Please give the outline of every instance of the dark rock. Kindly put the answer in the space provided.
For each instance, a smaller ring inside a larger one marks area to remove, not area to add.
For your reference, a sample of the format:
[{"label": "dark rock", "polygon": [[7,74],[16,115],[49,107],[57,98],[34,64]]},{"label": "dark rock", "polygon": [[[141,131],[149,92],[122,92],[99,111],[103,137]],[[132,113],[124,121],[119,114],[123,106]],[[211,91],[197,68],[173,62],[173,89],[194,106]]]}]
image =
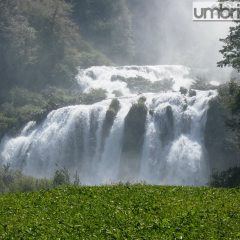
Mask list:
[{"label": "dark rock", "polygon": [[182,87],[180,87],[180,90],[179,90],[182,95],[186,95],[188,92],[188,90],[186,88]]},{"label": "dark rock", "polygon": [[191,89],[189,91],[189,97],[192,97],[197,95],[197,92],[195,90]]},{"label": "dark rock", "polygon": [[103,150],[105,143],[106,139],[109,135],[111,129],[113,125],[115,119],[120,109],[120,103],[117,99],[113,99],[109,107],[109,108],[106,113],[103,125],[102,135],[102,139],[101,144],[102,142],[101,149]]},{"label": "dark rock", "polygon": [[[123,144],[121,160],[120,173],[120,177],[127,181],[134,180],[137,176],[139,172],[140,168],[140,164],[141,158],[142,148],[144,141],[145,128],[147,113],[147,108],[144,103],[144,99],[142,97],[138,102],[132,106],[127,116],[126,116],[124,129]],[[130,180],[127,176],[132,176]]]}]

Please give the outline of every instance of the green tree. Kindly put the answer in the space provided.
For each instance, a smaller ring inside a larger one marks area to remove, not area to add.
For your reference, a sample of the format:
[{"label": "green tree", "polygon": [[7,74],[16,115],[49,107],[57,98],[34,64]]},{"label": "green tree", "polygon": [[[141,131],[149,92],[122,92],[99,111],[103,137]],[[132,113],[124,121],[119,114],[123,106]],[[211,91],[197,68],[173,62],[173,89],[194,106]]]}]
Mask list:
[{"label": "green tree", "polygon": [[46,85],[50,79],[50,84],[66,83],[73,79],[76,73],[76,67],[78,66],[80,59],[80,48],[79,43],[81,40],[77,26],[72,22],[70,17],[71,13],[71,5],[62,0],[38,0],[34,1],[28,0],[21,4],[21,10],[25,16],[26,14],[30,23],[37,32],[38,44],[38,50],[37,63],[35,66],[34,71],[40,79],[39,81]]},{"label": "green tree", "polygon": [[57,170],[56,171],[54,175],[53,182],[53,186],[57,187],[56,186],[71,184],[70,183],[70,178],[68,170],[65,168],[61,168],[63,169]]},{"label": "green tree", "polygon": [[223,67],[228,66],[232,67],[237,70],[240,71],[240,30],[240,24],[239,24],[234,27],[230,27],[230,31],[228,36],[224,39],[220,39],[224,44],[223,48],[220,51],[220,52],[223,56],[223,60],[219,61],[218,64],[219,67]]},{"label": "green tree", "polygon": [[130,62],[133,56],[134,48],[133,49],[132,26],[132,21],[131,17],[126,0],[117,0],[119,1],[111,0],[80,0],[82,1],[75,0],[70,1],[74,4],[73,13],[75,20],[78,24],[80,26],[80,30],[84,37],[92,43],[94,47],[100,50],[115,62],[120,64]]}]

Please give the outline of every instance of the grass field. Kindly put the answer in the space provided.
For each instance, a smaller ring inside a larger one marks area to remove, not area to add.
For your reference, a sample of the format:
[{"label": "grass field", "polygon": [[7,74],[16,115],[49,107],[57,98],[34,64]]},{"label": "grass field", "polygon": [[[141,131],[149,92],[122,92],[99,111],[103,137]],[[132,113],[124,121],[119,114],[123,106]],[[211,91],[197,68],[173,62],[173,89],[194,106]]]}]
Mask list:
[{"label": "grass field", "polygon": [[240,239],[240,189],[222,189],[177,187],[133,186],[121,186],[101,187],[63,187],[53,190],[22,194],[0,195],[0,239],[165,239],[188,239],[195,240],[202,239],[206,240],[213,239]]}]

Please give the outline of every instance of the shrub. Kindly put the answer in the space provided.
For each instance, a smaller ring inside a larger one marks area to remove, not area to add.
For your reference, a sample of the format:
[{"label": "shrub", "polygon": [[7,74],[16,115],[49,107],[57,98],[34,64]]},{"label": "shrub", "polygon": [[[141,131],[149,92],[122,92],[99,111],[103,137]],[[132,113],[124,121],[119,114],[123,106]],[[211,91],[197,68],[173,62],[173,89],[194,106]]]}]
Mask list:
[{"label": "shrub", "polygon": [[9,100],[15,107],[19,107],[30,104],[37,106],[42,106],[42,107],[46,104],[44,98],[40,93],[29,91],[28,89],[24,88],[14,87],[16,88],[11,89],[9,95],[10,99]]},{"label": "shrub", "polygon": [[168,79],[164,79],[160,81],[152,82],[151,81],[140,76],[135,77],[127,78],[117,75],[113,75],[111,79],[111,81],[121,81],[126,82],[128,87],[133,93],[146,92],[154,92],[154,93],[163,91],[167,91],[171,90],[174,83],[174,82],[172,78]]},{"label": "shrub", "polygon": [[118,90],[114,90],[112,93],[116,96],[114,97],[122,97],[123,95],[123,93],[122,92]]},{"label": "shrub", "polygon": [[23,125],[30,121],[34,121],[41,122],[48,114],[50,112],[59,108],[71,105],[82,104],[92,104],[106,99],[106,91],[102,89],[93,89],[88,93],[84,93],[84,94],[77,90],[64,89],[55,87],[48,87],[48,88],[38,93],[22,88],[15,88],[11,90],[7,97],[5,102],[0,105],[0,138],[10,130],[13,130],[12,133],[16,133]]},{"label": "shrub", "polygon": [[53,180],[53,185],[54,187],[62,185],[66,185],[70,183],[70,178],[68,170],[65,168],[63,168],[59,170],[56,170]]},{"label": "shrub", "polygon": [[92,104],[103,100],[106,99],[107,95],[106,94],[106,90],[99,88],[101,89],[91,89],[89,93],[84,93],[81,98],[81,102],[85,104]]},{"label": "shrub", "polygon": [[11,169],[9,165],[5,165],[1,167],[0,168],[0,193],[19,192],[27,192],[34,191],[42,189],[48,189],[52,188],[53,185],[51,180],[43,179],[36,179],[32,177],[28,176],[24,176],[20,171]]}]

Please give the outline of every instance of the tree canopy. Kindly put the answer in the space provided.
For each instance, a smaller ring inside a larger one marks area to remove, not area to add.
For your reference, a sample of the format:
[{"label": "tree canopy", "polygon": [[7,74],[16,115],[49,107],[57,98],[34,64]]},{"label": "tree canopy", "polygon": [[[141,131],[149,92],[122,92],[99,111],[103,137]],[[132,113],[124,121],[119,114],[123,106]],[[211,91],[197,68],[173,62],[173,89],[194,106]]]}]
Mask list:
[{"label": "tree canopy", "polygon": [[219,62],[218,61],[218,66],[221,67],[229,66],[232,67],[238,71],[240,71],[240,24],[238,24],[234,27],[231,27],[230,30],[229,34],[225,39],[221,39],[221,40],[224,44],[223,48],[220,51],[220,52],[223,56],[223,60]]}]

